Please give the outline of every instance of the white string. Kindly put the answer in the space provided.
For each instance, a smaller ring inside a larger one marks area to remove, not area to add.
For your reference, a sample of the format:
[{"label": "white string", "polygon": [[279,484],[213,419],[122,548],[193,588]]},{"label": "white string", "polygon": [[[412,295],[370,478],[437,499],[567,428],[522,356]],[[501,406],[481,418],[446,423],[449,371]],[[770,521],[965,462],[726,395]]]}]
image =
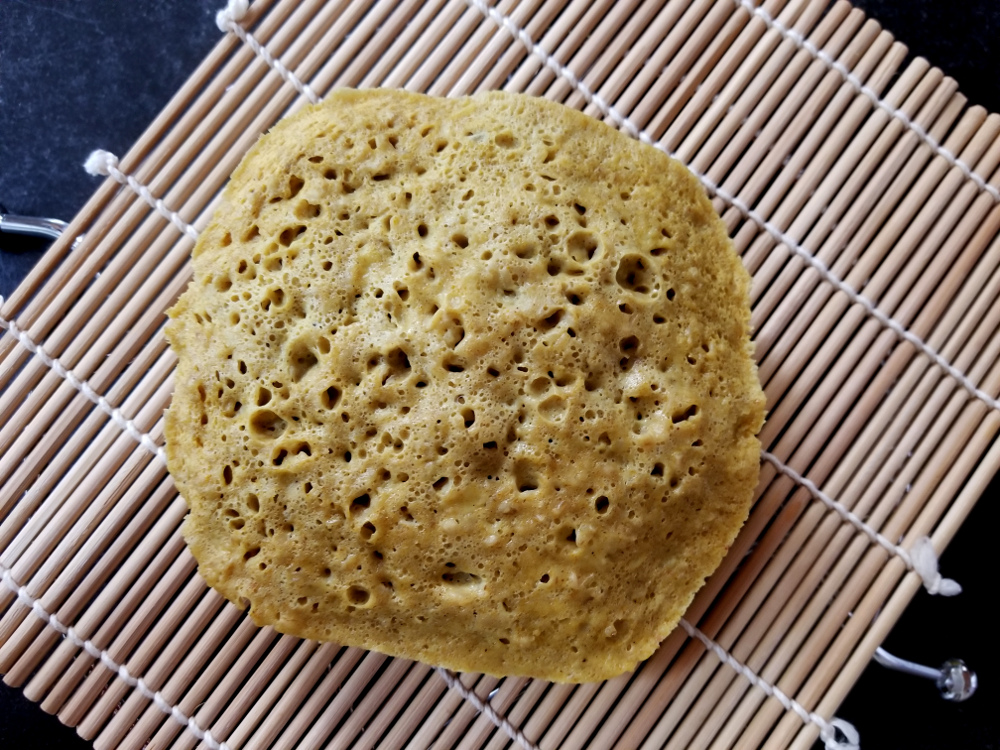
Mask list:
[{"label": "white string", "polygon": [[159,199],[153,196],[147,187],[136,180],[133,176],[125,174],[118,169],[118,157],[111,153],[103,150],[96,150],[90,154],[84,165],[85,170],[90,174],[96,176],[110,176],[118,182],[129,187],[159,213],[166,218],[191,239],[197,241],[198,233],[194,227],[186,222],[175,212],[171,210]]},{"label": "white string", "polygon": [[[72,628],[62,624],[55,615],[48,613],[40,602],[29,594],[25,587],[18,585],[14,579],[9,568],[0,563],[0,574],[5,585],[18,596],[19,600],[37,616],[78,647],[83,649],[126,683],[137,690],[160,710],[170,716],[213,750],[229,750],[226,743],[215,740],[209,730],[203,730],[192,717],[185,715],[178,707],[170,705],[158,691],[151,690],[142,678],[134,678],[125,666],[119,664],[105,651],[98,648],[90,641],[79,637]],[[154,442],[150,435],[142,431],[116,407],[112,407],[105,397],[99,394],[85,381],[80,379],[57,359],[49,355],[12,321],[0,317],[0,328],[6,329],[20,344],[73,386],[106,413],[116,425],[166,466],[165,450]],[[5,300],[0,294],[0,308]]]},{"label": "white string", "polygon": [[257,41],[255,37],[241,26],[238,22],[244,18],[248,10],[248,0],[229,0],[227,7],[219,12],[216,17],[216,24],[222,32],[231,32],[249,46],[254,53],[312,103],[318,103],[321,99],[311,88],[300,79],[279,60],[273,57],[269,51]]},{"label": "white string", "polygon": [[488,703],[483,701],[476,693],[465,686],[458,678],[456,674],[439,666],[436,671],[445,682],[481,713],[485,715],[512,740],[518,743],[527,750],[539,750],[538,746],[525,736],[521,730],[509,722],[504,716],[500,714]]},{"label": "white string", "polygon": [[939,560],[930,537],[919,537],[914,543],[909,553],[913,569],[924,581],[924,585],[930,594],[939,594],[945,596],[953,596],[961,593],[962,588],[955,580],[943,578],[938,571]]},{"label": "white string", "polygon": [[[85,381],[79,378],[57,358],[50,356],[41,345],[35,343],[14,321],[0,317],[0,328],[6,329],[13,338],[32,354],[38,357],[41,361],[95,404],[117,425],[132,438],[166,464],[165,451],[148,434],[139,429],[133,420],[126,418],[120,409],[111,405],[104,396],[99,394]],[[4,302],[4,298],[0,294],[0,308]]]},{"label": "white string", "polygon": [[[856,304],[861,305],[867,314],[902,339],[914,345],[957,382],[971,395],[993,409],[1000,411],[1000,401],[979,388],[961,371],[922,339],[908,330],[905,326],[877,308],[873,302],[856,291],[834,274],[824,262],[814,256],[783,231],[739,198],[724,189],[707,176],[691,169],[708,191],[730,204],[818,272],[821,277]],[[587,102],[595,106],[631,136],[676,158],[674,154],[663,144],[654,140],[649,134],[616,110],[609,102],[592,90],[570,70],[557,61],[536,43],[525,30],[517,26],[512,20],[481,0],[465,0],[471,5],[499,25],[521,43],[544,64],[575,87]]]},{"label": "white string", "polygon": [[[810,711],[783,692],[780,688],[765,681],[752,670],[729,653],[701,631],[682,618],[679,623],[689,636],[699,641],[722,661],[768,695],[776,699],[785,709],[798,715],[804,723],[813,724],[820,728],[820,735],[829,750],[859,750],[859,736],[855,728],[848,722],[835,718],[829,721],[818,714]],[[837,730],[841,731],[845,738],[844,742],[836,739]]]},{"label": "white string", "polygon": [[943,578],[938,571],[938,560],[937,555],[929,538],[921,537],[915,542],[911,551],[893,543],[887,538],[869,525],[845,506],[827,495],[812,481],[790,467],[768,451],[762,449],[761,458],[770,463],[778,470],[806,489],[811,496],[839,515],[853,527],[890,553],[899,557],[909,569],[915,572],[922,578],[924,586],[929,593],[950,596],[956,595],[962,591],[961,586],[953,580]]},{"label": "white string", "polygon": [[844,65],[830,56],[826,51],[819,48],[797,31],[786,26],[772,16],[762,7],[755,6],[750,0],[733,0],[739,5],[762,20],[768,27],[777,31],[800,48],[805,50],[835,71],[859,93],[867,97],[875,106],[901,122],[919,137],[938,155],[957,168],[981,190],[986,192],[996,201],[1000,201],[1000,190],[988,183],[968,165],[944,147],[922,126],[910,118],[901,110],[891,106]]},{"label": "white string", "polygon": [[0,563],[0,575],[5,586],[16,595],[21,604],[30,609],[33,614],[55,630],[76,646],[82,649],[128,685],[136,689],[160,710],[170,716],[213,750],[230,750],[228,745],[215,739],[209,730],[201,728],[193,717],[187,715],[176,706],[171,705],[159,691],[154,691],[141,677],[135,678],[124,665],[117,662],[105,651],[97,647],[93,642],[78,635],[72,627],[67,627],[54,615],[46,611],[40,601],[31,596],[25,587],[18,584],[8,567]]}]

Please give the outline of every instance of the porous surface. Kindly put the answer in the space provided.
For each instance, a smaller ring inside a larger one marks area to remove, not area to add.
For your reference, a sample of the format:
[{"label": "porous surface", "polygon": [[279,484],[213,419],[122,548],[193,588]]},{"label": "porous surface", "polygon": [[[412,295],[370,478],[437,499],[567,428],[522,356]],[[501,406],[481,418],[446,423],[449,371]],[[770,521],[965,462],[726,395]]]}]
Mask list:
[{"label": "porous surface", "polygon": [[194,279],[171,313],[167,335],[180,360],[166,428],[170,472],[191,509],[183,533],[206,581],[262,623],[299,636],[359,646],[461,670],[575,681],[601,680],[632,669],[667,635],[723,556],[747,516],[757,476],[764,403],[749,346],[748,278],[701,186],[679,163],[576,111],[528,96],[496,93],[446,100],[393,91],[339,91],[278,124],[244,157],[194,252]]}]

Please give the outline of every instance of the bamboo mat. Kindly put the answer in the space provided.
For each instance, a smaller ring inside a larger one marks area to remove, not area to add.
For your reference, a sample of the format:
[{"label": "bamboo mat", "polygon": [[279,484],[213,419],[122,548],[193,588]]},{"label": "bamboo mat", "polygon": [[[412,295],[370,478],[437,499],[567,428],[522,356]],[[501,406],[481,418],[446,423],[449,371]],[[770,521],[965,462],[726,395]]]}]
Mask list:
[{"label": "bamboo mat", "polygon": [[[230,31],[117,166],[50,251],[0,310],[0,572],[0,673],[99,747],[320,747],[501,748],[523,744],[540,747],[809,748],[922,582],[897,552],[926,534],[942,550],[1000,466],[1000,403],[1000,192],[1000,117],[967,105],[954,82],[919,58],[904,66],[905,48],[846,2],[767,0],[759,10],[748,0],[502,0],[486,14],[479,0],[431,0],[425,3],[256,0],[239,25],[254,35],[248,42]],[[230,171],[261,132],[315,94],[343,85],[400,87],[444,95],[503,87],[560,100],[666,148],[702,175],[751,273],[758,361],[769,404],[761,479],[752,516],[727,559],[690,608],[686,621],[635,674],[581,687],[465,674],[451,686],[431,667],[260,630],[203,584],[178,532],[185,510],[158,455],[174,360],[162,337],[163,313],[188,283],[188,255]],[[721,648],[748,669],[738,671],[718,658]]]}]

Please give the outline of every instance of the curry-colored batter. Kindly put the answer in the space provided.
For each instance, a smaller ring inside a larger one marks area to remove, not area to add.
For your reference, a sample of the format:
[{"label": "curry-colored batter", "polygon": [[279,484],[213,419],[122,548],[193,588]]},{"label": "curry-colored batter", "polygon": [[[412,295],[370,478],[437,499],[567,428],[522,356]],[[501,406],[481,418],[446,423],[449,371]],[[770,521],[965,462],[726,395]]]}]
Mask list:
[{"label": "curry-colored batter", "polygon": [[764,403],[749,344],[748,277],[702,187],[683,165],[572,109],[529,96],[499,93],[445,100],[396,91],[341,91],[277,124],[243,159],[194,252],[194,280],[171,312],[167,335],[179,358],[173,402],[166,418],[170,473],[191,509],[183,531],[205,580],[233,602],[247,604],[255,621],[295,635],[358,646],[461,670],[577,682],[604,679],[632,669],[668,634],[732,542],[747,515],[757,477]]}]

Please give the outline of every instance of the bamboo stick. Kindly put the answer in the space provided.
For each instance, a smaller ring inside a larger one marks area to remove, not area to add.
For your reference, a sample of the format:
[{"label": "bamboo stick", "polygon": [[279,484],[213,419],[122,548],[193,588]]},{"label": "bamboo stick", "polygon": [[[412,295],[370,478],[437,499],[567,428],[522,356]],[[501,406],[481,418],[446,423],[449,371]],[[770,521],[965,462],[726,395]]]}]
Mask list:
[{"label": "bamboo stick", "polygon": [[[270,627],[257,629],[247,651],[215,686],[211,695],[195,716],[201,726],[208,726],[215,736],[226,738],[239,717],[249,710],[252,702],[263,688],[269,676],[288,655],[296,644],[296,639],[280,636]],[[172,725],[166,723],[157,736],[167,730],[169,737],[178,736],[172,747],[190,749],[196,745],[197,741],[192,734],[186,732],[179,734]]]},{"label": "bamboo stick", "polygon": [[334,663],[327,662],[323,665],[328,671],[323,680],[306,702],[296,708],[294,718],[279,738],[275,748],[288,748],[295,747],[307,728],[315,719],[323,705],[340,687],[365,653],[361,650],[352,648],[343,650]]},{"label": "bamboo stick", "polygon": [[[78,630],[97,645],[111,652],[115,647],[110,644],[120,635],[126,622],[134,626],[130,638],[138,638],[142,628],[146,628],[194,569],[193,559],[179,554],[183,549],[183,538],[175,531],[124,594],[112,588],[105,589],[98,601],[77,624]],[[43,704],[48,711],[55,713],[61,712],[81,682],[95,664],[90,656],[81,653],[72,643],[61,643],[57,652],[35,675],[40,690],[47,690]]]},{"label": "bamboo stick", "polygon": [[[118,534],[126,521],[137,521],[128,525],[138,532],[148,526],[152,518],[136,518],[133,514],[140,502],[144,502],[160,483],[160,492],[155,494],[155,505],[163,505],[171,494],[171,487],[162,487],[164,471],[162,466],[155,464],[145,467],[129,489],[136,499],[136,504],[122,503],[95,528],[69,535],[86,538],[79,558],[63,568],[61,555],[55,552],[32,578],[30,585],[41,586],[39,582],[52,579],[52,583],[38,599],[46,611],[59,612],[63,617],[72,619],[76,613],[61,604],[68,594],[78,601],[89,592],[80,588],[81,579],[89,579],[92,585],[100,585],[104,576],[109,577],[120,561],[114,553],[101,560],[107,567],[98,571],[98,577],[86,575],[94,572],[93,563],[109,541],[123,554],[124,550],[113,542],[120,538]],[[29,618],[21,623],[17,633],[11,636],[8,645],[33,642],[42,628],[37,618]],[[35,664],[30,650],[6,671],[10,679],[22,680],[21,676],[34,668]],[[21,634],[26,627],[31,631],[31,636]]]},{"label": "bamboo stick", "polygon": [[331,749],[356,747],[357,737],[365,728],[374,713],[379,710],[392,694],[394,689],[413,666],[413,662],[403,659],[390,659],[378,680],[369,683],[366,694],[357,702],[350,714],[331,738],[326,747]]},{"label": "bamboo stick", "polygon": [[[742,119],[748,107],[752,107],[758,99],[758,91],[767,91],[794,54],[794,46],[781,40],[780,36],[772,31],[763,32],[758,20],[749,22],[755,29],[749,33],[763,33],[763,44],[757,44],[714,98],[710,107],[688,126],[686,112],[681,114],[680,125],[688,133],[675,151],[679,158],[704,174],[705,162],[712,158],[724,141],[720,136],[725,133],[731,133]],[[794,19],[794,27],[803,34],[811,34],[818,17],[816,5],[801,3],[797,6],[788,5],[780,16],[790,22]],[[831,29],[830,23],[823,27],[824,36],[816,40],[821,44]],[[844,16],[843,4],[836,6],[839,15]],[[701,163],[694,161],[697,153],[702,153]],[[705,148],[712,138],[715,144]]]},{"label": "bamboo stick", "polygon": [[326,686],[339,685],[356,665],[363,654],[353,649],[343,649],[336,644],[328,643],[319,645],[301,670],[252,736],[247,744],[269,747],[275,737],[294,715],[299,707],[312,695],[321,699],[329,697],[322,692],[317,693],[316,687],[329,669],[325,682]]},{"label": "bamboo stick", "polygon": [[[243,617],[234,632],[221,647],[210,663],[197,680],[177,703],[178,708],[187,715],[194,717],[201,727],[211,723],[207,720],[213,695],[220,692],[218,686],[226,680],[227,676],[241,673],[241,664],[253,663],[255,659],[255,645],[268,639],[270,632],[256,627],[248,617]],[[141,733],[133,728],[122,744],[147,742],[154,747],[165,747],[184,728],[177,722],[173,721],[154,706],[150,706],[141,719],[155,725],[158,721],[161,725],[156,732]]]},{"label": "bamboo stick", "polygon": [[[462,698],[456,691],[446,690],[432,712],[418,729],[405,746],[410,750],[414,750],[431,747],[438,736],[446,725],[450,725],[451,721],[464,702]],[[483,700],[489,700],[489,695],[496,685],[500,682],[499,678],[475,674],[460,674],[459,679],[466,688],[474,691]],[[436,677],[436,684],[446,687],[444,681]]]},{"label": "bamboo stick", "polygon": [[[593,91],[613,72],[616,65],[647,28],[654,24],[666,28],[683,10],[682,5],[666,3],[661,0],[640,0],[640,2],[625,4],[622,8],[623,12],[606,13],[603,17],[592,17],[596,24],[570,58],[560,57]],[[546,68],[538,68],[535,63],[528,63],[528,70],[537,72],[524,90],[578,108],[583,107],[583,100],[576,98],[569,102],[568,97],[576,97],[577,93],[570,84]]]},{"label": "bamboo stick", "polygon": [[[769,54],[779,42],[776,34],[765,35],[766,27],[760,19],[754,18],[743,8],[738,8],[733,14],[734,22],[728,31],[738,35],[710,69],[700,67],[696,77],[705,78],[696,91],[680,93],[678,97],[668,99],[659,113],[651,119],[649,130],[657,134],[664,143],[681,158],[680,145],[694,127],[708,111],[715,99],[734,79],[751,75],[756,63],[744,66],[744,61],[750,61],[752,56]],[[789,3],[782,11],[780,2],[765,2],[761,7],[772,16],[779,16],[786,21],[795,17],[801,10],[802,2]],[[733,84],[735,91],[740,84]]]},{"label": "bamboo stick", "polygon": [[[176,497],[171,483],[165,481],[156,490],[143,509],[117,539],[107,556],[121,562],[110,577],[106,577],[107,570],[102,566],[90,572],[76,591],[56,613],[62,622],[74,622],[74,629],[88,637],[93,635],[106,616],[113,622],[118,602],[127,603],[133,590],[147,591],[153,588],[157,579],[165,573],[171,561],[177,558],[184,543],[176,532],[186,508]],[[46,710],[53,714],[61,704],[57,693],[49,691],[58,678],[65,685],[70,662],[78,656],[78,648],[68,641],[62,641],[54,631],[47,630],[34,641],[24,657],[32,663],[41,663],[41,658],[30,652],[36,649],[47,651],[58,645],[57,651],[48,657],[23,691],[29,699],[46,702]],[[137,539],[141,539],[146,554],[125,556]],[[107,628],[109,621],[103,621],[103,629]],[[85,608],[87,614],[79,616]]]},{"label": "bamboo stick", "polygon": [[[851,171],[856,175],[850,193],[857,196],[855,206],[840,216],[841,222],[833,232],[823,239],[828,227],[822,227],[805,237],[809,246],[820,248],[817,256],[841,274],[856,260],[865,245],[848,241],[862,225],[868,228],[862,235],[878,226],[877,212],[881,209],[888,211],[890,202],[882,197],[883,191],[892,192],[894,182],[901,192],[926,161],[921,155],[911,158],[917,144],[915,138],[900,138],[900,129],[891,125],[880,132],[877,141],[864,140],[856,141],[858,147],[866,147],[868,155],[860,165],[854,163],[838,164],[838,170]],[[792,259],[754,308],[754,317],[763,322],[756,339],[765,381],[769,380],[776,362],[780,363],[797,339],[793,338],[795,326],[786,322],[807,302],[807,296],[821,281],[813,269],[803,271],[801,262]],[[958,114],[957,108],[951,107],[942,112],[935,120],[927,121],[927,126],[937,131],[951,126]],[[877,118],[885,125],[885,118],[874,113],[866,128]],[[773,344],[776,353],[768,359]],[[788,330],[781,341],[775,340]],[[864,181],[868,184],[858,191]],[[766,315],[771,319],[764,323]]]},{"label": "bamboo stick", "polygon": [[[667,5],[672,12],[661,12],[615,65],[601,84],[601,95],[609,101],[615,101],[623,114],[630,114],[637,97],[636,87],[642,92],[648,84],[650,76],[669,75],[664,69],[666,63],[671,62],[670,55],[680,55],[674,59],[679,63],[692,52],[684,49],[686,41],[689,47],[703,43],[696,32],[703,24],[709,29],[709,34],[702,38],[709,38],[719,22],[717,14],[712,14],[713,7],[724,14],[731,10],[711,0],[696,0],[687,4],[675,2]],[[600,117],[601,113],[591,105],[587,105],[583,110],[592,116]],[[578,101],[579,94],[572,94],[567,103]],[[676,68],[670,72],[677,76]]]},{"label": "bamboo stick", "polygon": [[368,652],[363,654],[357,666],[346,681],[343,687],[317,719],[301,741],[303,747],[319,747],[323,741],[343,720],[355,700],[362,695],[373,680],[391,660],[387,656],[374,652]]},{"label": "bamboo stick", "polygon": [[[381,737],[389,731],[390,727],[398,726],[402,723],[414,721],[415,716],[411,711],[415,697],[419,694],[421,687],[430,680],[439,680],[431,667],[414,662],[405,678],[391,695],[384,708],[368,723],[360,737],[356,741],[357,747],[375,747]],[[292,748],[291,743],[283,747]],[[401,741],[396,747],[401,747]]]}]

